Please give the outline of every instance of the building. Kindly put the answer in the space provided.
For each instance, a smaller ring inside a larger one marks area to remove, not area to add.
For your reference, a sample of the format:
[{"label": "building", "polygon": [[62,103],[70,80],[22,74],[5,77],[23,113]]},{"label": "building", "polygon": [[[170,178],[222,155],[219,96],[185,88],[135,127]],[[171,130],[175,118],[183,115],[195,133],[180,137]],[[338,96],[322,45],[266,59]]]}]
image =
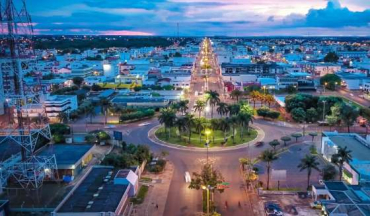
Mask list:
[{"label": "building", "polygon": [[137,174],[135,174],[135,172],[130,169],[122,169],[124,170],[119,170],[116,174],[115,178],[114,179],[114,184],[117,184],[130,185],[129,196],[131,197],[135,196],[138,191],[139,187],[139,179]]},{"label": "building", "polygon": [[260,77],[267,76],[274,76],[278,74],[282,74],[284,72],[282,66],[275,64],[242,64],[226,63],[222,63],[221,66],[222,74],[223,76],[227,76],[233,74],[252,74],[256,75]]},{"label": "building", "polygon": [[366,216],[370,215],[370,187],[367,185],[348,185],[342,182],[336,181],[331,181],[329,182],[324,182],[324,185],[314,186],[312,188],[312,193],[315,200],[319,200],[322,204],[322,208],[321,215],[328,216]]},{"label": "building", "polygon": [[314,72],[314,74],[321,77],[326,75],[327,74],[333,74],[337,72],[341,71],[341,66],[336,64],[330,63],[317,63],[319,64],[314,64],[309,66],[310,70]]},{"label": "building", "polygon": [[337,74],[342,80],[342,85],[343,85],[349,90],[359,90],[362,88],[364,88],[365,83],[370,82],[370,76],[369,78],[366,74],[360,73],[347,73],[341,72],[343,73],[337,73]]},{"label": "building", "polygon": [[87,173],[75,186],[54,210],[51,214],[53,216],[69,216],[73,215],[86,216],[100,216],[104,215],[115,216],[123,215],[125,209],[128,203],[129,193],[131,185],[129,184],[118,184],[114,183],[114,178],[115,174],[114,167],[108,166],[93,166]]},{"label": "building", "polygon": [[93,156],[93,151],[95,147],[94,145],[86,144],[56,144],[52,145],[47,145],[39,149],[36,153],[39,156],[49,156],[54,154],[56,158],[58,169],[58,175],[59,179],[62,179],[67,181],[71,180],[79,174],[88,163],[92,160]]},{"label": "building", "polygon": [[58,115],[62,112],[69,113],[72,111],[77,109],[78,107],[77,95],[52,95],[54,96],[49,96],[44,102],[45,109],[47,117],[52,121],[56,121],[58,117]]},{"label": "building", "polygon": [[93,68],[91,66],[84,64],[79,63],[79,64],[76,63],[71,65],[71,71],[70,76],[73,77],[86,77],[92,74],[93,72]]},{"label": "building", "polygon": [[290,86],[293,86],[298,87],[298,78],[296,77],[287,76],[283,76],[281,77],[277,77],[277,89],[284,89]]},{"label": "building", "polygon": [[357,134],[353,133],[323,132],[321,152],[326,160],[331,161],[332,156],[337,153],[339,147],[346,147],[351,150],[352,160],[350,163],[344,163],[343,174],[343,179],[349,183],[353,185],[357,185],[363,182],[370,182],[370,141],[366,140]]}]

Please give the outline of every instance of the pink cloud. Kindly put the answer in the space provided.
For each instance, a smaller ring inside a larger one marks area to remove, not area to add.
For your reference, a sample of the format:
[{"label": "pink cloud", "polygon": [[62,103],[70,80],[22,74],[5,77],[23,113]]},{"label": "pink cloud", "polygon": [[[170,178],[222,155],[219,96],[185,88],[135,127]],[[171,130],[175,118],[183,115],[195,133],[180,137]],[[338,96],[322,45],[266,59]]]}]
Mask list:
[{"label": "pink cloud", "polygon": [[155,34],[147,32],[133,31],[128,31],[124,30],[118,31],[112,30],[108,30],[106,31],[100,31],[99,33],[103,35],[114,35],[131,36],[151,36]]}]

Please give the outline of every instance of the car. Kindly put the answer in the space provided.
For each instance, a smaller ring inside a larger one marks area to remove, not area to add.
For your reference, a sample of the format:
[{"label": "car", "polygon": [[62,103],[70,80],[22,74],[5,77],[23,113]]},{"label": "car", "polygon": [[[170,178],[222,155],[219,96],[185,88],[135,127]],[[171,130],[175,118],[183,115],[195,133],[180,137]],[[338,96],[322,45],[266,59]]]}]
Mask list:
[{"label": "car", "polygon": [[111,129],[117,127],[114,125],[107,125],[103,128],[107,129]]},{"label": "car", "polygon": [[264,145],[264,142],[262,141],[257,142],[255,143],[255,147],[259,147]]},{"label": "car", "polygon": [[266,215],[269,216],[280,216],[284,215],[282,210],[279,205],[273,202],[266,202],[264,207]]},{"label": "car", "polygon": [[291,205],[288,205],[284,207],[284,210],[288,213],[292,215],[299,215],[297,210],[295,206]]},{"label": "car", "polygon": [[324,185],[324,180],[320,179],[319,178],[319,183],[320,185]]},{"label": "car", "polygon": [[311,208],[317,209],[321,209],[322,207],[322,205],[320,201],[315,201],[311,203],[310,204]]},{"label": "car", "polygon": [[150,124],[149,122],[145,122],[138,125],[139,126],[146,126]]},{"label": "car", "polygon": [[185,173],[185,181],[186,183],[190,183],[191,181],[191,177],[189,172],[187,170]]},{"label": "car", "polygon": [[354,96],[351,92],[350,95],[351,96],[353,97]]}]

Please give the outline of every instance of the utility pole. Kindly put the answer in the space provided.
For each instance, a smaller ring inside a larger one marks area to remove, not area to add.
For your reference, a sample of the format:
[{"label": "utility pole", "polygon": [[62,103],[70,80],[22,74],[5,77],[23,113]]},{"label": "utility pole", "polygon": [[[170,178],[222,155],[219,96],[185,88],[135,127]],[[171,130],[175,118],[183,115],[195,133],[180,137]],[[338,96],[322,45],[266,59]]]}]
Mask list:
[{"label": "utility pole", "polygon": [[323,102],[323,122],[325,119],[325,105],[327,101],[323,100],[325,101],[321,101]]},{"label": "utility pole", "polygon": [[179,23],[177,23],[177,36],[179,39]]}]

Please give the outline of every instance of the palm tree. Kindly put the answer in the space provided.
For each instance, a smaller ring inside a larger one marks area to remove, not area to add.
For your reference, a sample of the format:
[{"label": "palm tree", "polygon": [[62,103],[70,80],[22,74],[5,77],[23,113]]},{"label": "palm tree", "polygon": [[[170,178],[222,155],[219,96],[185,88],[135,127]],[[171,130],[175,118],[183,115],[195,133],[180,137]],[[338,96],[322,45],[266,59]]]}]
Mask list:
[{"label": "palm tree", "polygon": [[230,122],[232,129],[232,134],[233,144],[235,144],[235,130],[239,121],[237,116],[234,116],[230,117]]},{"label": "palm tree", "polygon": [[100,103],[102,107],[102,111],[104,115],[104,122],[107,123],[107,111],[110,106],[111,108],[111,104],[109,100],[105,98],[102,98],[100,101]]},{"label": "palm tree", "polygon": [[169,108],[165,108],[160,111],[160,115],[158,117],[159,122],[162,124],[164,124],[165,130],[165,134],[167,134],[167,129],[169,128],[170,130],[168,132],[168,138],[170,138],[171,127],[173,127],[176,119],[176,113],[173,109]]},{"label": "palm tree", "polygon": [[339,147],[336,154],[332,155],[331,161],[339,167],[339,179],[341,182],[342,178],[343,168],[344,163],[348,163],[353,160],[352,159],[351,150],[347,150],[347,146],[343,147],[345,148]]},{"label": "palm tree", "polygon": [[229,116],[238,115],[240,111],[240,105],[238,104],[231,104],[233,105],[228,105],[228,108]]},{"label": "palm tree", "polygon": [[240,98],[243,94],[243,92],[237,89],[233,90],[230,94],[230,95],[233,99],[236,98],[236,101],[239,102],[239,96]]},{"label": "palm tree", "polygon": [[269,109],[271,106],[271,104],[275,102],[275,98],[271,95],[269,94],[264,96],[264,100],[268,105]]},{"label": "palm tree", "polygon": [[185,123],[186,128],[188,132],[188,143],[190,143],[191,135],[192,131],[192,127],[194,124],[194,115],[190,114],[186,114],[184,117]]},{"label": "palm tree", "polygon": [[266,189],[269,190],[270,174],[271,168],[271,164],[272,166],[273,161],[277,160],[278,158],[273,150],[264,150],[259,157],[260,160],[266,163],[267,173],[267,185]]},{"label": "palm tree", "polygon": [[219,102],[221,103],[218,103],[218,106],[216,110],[221,117],[224,115],[228,115],[227,114],[229,110],[228,109],[228,104],[223,102]]},{"label": "palm tree", "polygon": [[179,134],[179,139],[181,140],[182,133],[186,131],[187,130],[185,117],[179,117],[181,118],[176,118],[174,125],[177,127]]},{"label": "palm tree", "polygon": [[208,102],[210,104],[211,108],[211,118],[213,118],[213,110],[215,106],[219,103],[220,103],[219,93],[217,91],[209,90],[210,91],[206,91],[207,97],[206,102]]},{"label": "palm tree", "polygon": [[90,124],[92,124],[92,118],[96,116],[95,107],[93,106],[89,106],[85,108],[85,113],[87,118],[88,115],[90,118]]},{"label": "palm tree", "polygon": [[249,130],[249,126],[250,122],[253,122],[253,116],[248,113],[244,112],[241,112],[237,115],[240,126],[240,136],[242,140],[243,138],[243,130],[246,126],[248,132]]},{"label": "palm tree", "polygon": [[210,126],[212,130],[212,141],[214,145],[215,143],[215,139],[214,141],[215,137],[215,133],[214,133],[219,127],[220,120],[218,119],[211,119],[210,122]]},{"label": "palm tree", "polygon": [[219,122],[219,128],[222,132],[223,130],[224,138],[224,142],[226,142],[226,132],[230,130],[230,119],[228,118],[221,118]]},{"label": "palm tree", "polygon": [[256,101],[259,100],[261,95],[260,92],[256,91],[252,91],[250,94],[250,98],[253,102],[254,106],[253,104],[253,108],[255,108]]},{"label": "palm tree", "polygon": [[202,139],[201,138],[202,132],[205,127],[204,128],[205,119],[203,118],[198,118],[194,119],[194,125],[196,130],[199,134],[199,141],[200,143]]},{"label": "palm tree", "polygon": [[302,157],[300,164],[296,167],[300,168],[300,171],[306,170],[307,168],[307,190],[309,189],[310,183],[310,178],[312,170],[313,169],[320,171],[320,169],[318,167],[320,163],[317,161],[315,156],[311,155],[306,155],[303,159]]},{"label": "palm tree", "polygon": [[185,113],[189,108],[188,106],[189,100],[182,100],[177,103],[178,105],[179,110],[182,114],[186,114]]},{"label": "palm tree", "polygon": [[196,110],[199,114],[199,119],[201,116],[201,114],[204,109],[206,105],[204,101],[200,100],[197,100],[195,105],[194,106],[195,112]]},{"label": "palm tree", "polygon": [[68,121],[68,113],[64,112],[60,112],[57,117],[60,123],[64,123],[64,122]]}]

